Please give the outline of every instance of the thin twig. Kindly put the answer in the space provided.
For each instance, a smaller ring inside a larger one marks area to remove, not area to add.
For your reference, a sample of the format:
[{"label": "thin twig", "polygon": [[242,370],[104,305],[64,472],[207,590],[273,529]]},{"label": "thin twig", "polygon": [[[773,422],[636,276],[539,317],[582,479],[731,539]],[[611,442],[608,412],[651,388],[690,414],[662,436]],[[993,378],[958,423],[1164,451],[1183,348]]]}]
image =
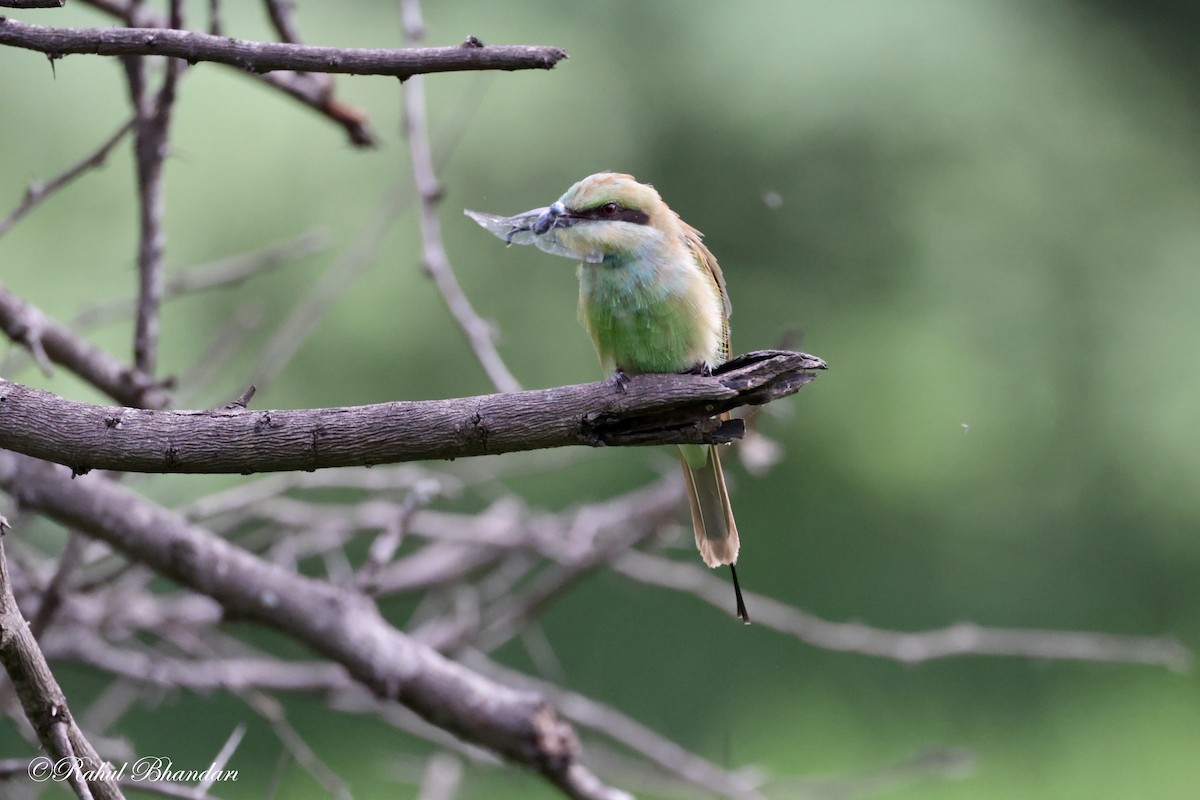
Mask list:
[{"label": "thin twig", "polygon": [[289,721],[283,705],[273,697],[254,689],[238,689],[233,692],[270,725],[276,736],[293,758],[322,788],[326,793],[337,800],[353,800],[347,784],[308,744]]},{"label": "thin twig", "polygon": [[269,19],[281,42],[297,44],[302,42],[294,19],[295,3],[290,0],[264,0]]},{"label": "thin twig", "polygon": [[[374,147],[376,139],[364,112],[342,102],[335,97],[329,84],[312,80],[312,74],[286,71],[267,73],[251,73],[233,64],[227,66],[257,82],[271,87],[283,93],[342,127],[351,143],[357,147]],[[122,20],[133,18],[138,26],[149,28],[162,28],[167,26],[166,19],[141,7],[132,15],[129,3],[118,0],[77,0],[82,3]],[[221,36],[218,0],[210,0],[210,35]]]},{"label": "thin twig", "polygon": [[401,509],[392,522],[384,528],[371,544],[368,550],[367,557],[355,576],[355,585],[361,590],[369,594],[378,591],[378,578],[383,569],[393,558],[407,532],[414,514],[442,491],[441,484],[435,480],[426,480],[414,484],[405,497]]},{"label": "thin twig", "polygon": [[209,0],[209,24],[207,30],[211,35],[218,36],[223,35],[223,25],[221,11],[220,0]]},{"label": "thin twig", "polygon": [[333,304],[373,262],[387,235],[407,208],[410,200],[393,191],[388,202],[365,224],[348,251],[321,275],[305,297],[295,303],[291,311],[265,346],[246,378],[245,382],[264,387],[279,375],[318,325],[326,312]]},{"label": "thin twig", "polygon": [[885,765],[861,772],[823,777],[798,777],[772,781],[770,785],[772,792],[782,797],[798,796],[815,800],[856,800],[893,794],[905,787],[934,781],[961,780],[975,774],[977,760],[973,752],[960,748],[930,748]]},{"label": "thin twig", "polygon": [[[768,597],[751,594],[756,610],[755,624],[785,633],[813,646],[832,651],[852,652],[914,664],[937,659],[974,655],[1143,664],[1185,670],[1191,659],[1190,651],[1175,639],[1050,630],[993,628],[965,622],[936,630],[909,633],[882,629],[858,623],[841,623],[825,620]],[[612,563],[615,570],[637,582],[691,594],[721,609],[727,605],[727,586],[712,573],[698,566],[630,550]]]},{"label": "thin twig", "polygon": [[478,629],[457,631],[458,636],[430,642],[440,650],[454,652],[468,643],[483,652],[491,652],[510,640],[555,599],[597,568],[611,560],[617,554],[631,549],[655,534],[677,511],[683,498],[679,481],[673,476],[642,490],[624,495],[615,500],[588,505],[572,513],[562,525],[566,532],[557,531],[540,549],[541,553],[557,562],[529,580],[518,592],[507,593],[502,600],[488,608],[479,622]]},{"label": "thin twig", "polygon": [[462,660],[473,668],[511,684],[542,692],[554,698],[556,706],[578,724],[589,728],[625,746],[697,787],[729,797],[744,800],[762,800],[762,795],[753,781],[737,772],[729,771],[686,749],[619,711],[586,696],[507,668],[476,651],[466,651]]},{"label": "thin twig", "polygon": [[[166,302],[181,297],[209,291],[237,286],[250,279],[268,274],[281,267],[292,264],[328,247],[328,230],[318,229],[295,238],[250,251],[185,268],[166,278],[163,285],[162,300]],[[88,329],[124,318],[136,311],[136,298],[124,297],[95,303],[82,309],[71,322],[72,326],[79,329]]]},{"label": "thin twig", "polygon": [[114,357],[87,342],[66,326],[49,318],[39,309],[25,302],[0,285],[0,328],[14,341],[23,345],[36,355],[41,352],[43,359],[63,366],[119,403],[132,407],[161,408],[168,404],[169,397],[151,377],[122,363]]},{"label": "thin twig", "polygon": [[76,531],[70,531],[56,569],[43,592],[35,615],[30,623],[30,630],[36,638],[40,639],[59,608],[68,590],[68,585],[78,569],[88,540]]},{"label": "thin twig", "polygon": [[[520,390],[520,385],[496,350],[493,326],[479,316],[463,291],[456,277],[443,244],[437,212],[442,190],[435,173],[429,138],[423,80],[419,75],[403,83],[404,119],[415,183],[421,199],[420,225],[422,238],[422,263],[425,271],[433,281],[447,308],[463,333],[476,358],[497,391],[512,392]],[[403,0],[401,5],[407,39],[414,42],[421,40],[423,29],[418,0]]]},{"label": "thin twig", "polygon": [[409,491],[425,481],[437,483],[439,493],[452,496],[461,489],[462,482],[450,475],[418,466],[404,465],[393,467],[381,467],[370,469],[342,470],[319,473],[294,472],[268,476],[244,482],[230,489],[209,494],[175,510],[193,521],[208,520],[219,515],[230,514],[292,491],[334,488],[357,489],[363,491],[378,492]]},{"label": "thin twig", "polygon": [[201,404],[217,396],[228,396],[228,387],[224,382],[229,380],[228,371],[229,362],[240,353],[245,342],[250,335],[261,327],[263,320],[262,304],[257,300],[251,300],[241,305],[234,311],[193,364],[179,379],[178,403],[183,404]]},{"label": "thin twig", "polygon": [[134,122],[132,119],[123,124],[92,153],[60,174],[48,180],[31,183],[17,207],[0,221],[0,236],[4,235],[37,206],[85,172],[102,166],[112,149],[120,142],[133,126]]},{"label": "thin twig", "polygon": [[84,777],[82,768],[83,760],[77,757],[71,743],[67,724],[59,719],[50,724],[50,736],[54,744],[50,752],[62,753],[59,762],[68,765],[66,777],[67,782],[80,800],[93,800],[93,795],[87,782]]},{"label": "thin twig", "polygon": [[208,771],[210,775],[202,780],[195,788],[193,794],[198,797],[205,797],[220,773],[223,772],[226,765],[236,751],[244,736],[246,728],[244,724],[239,724],[232,732],[213,760]]}]

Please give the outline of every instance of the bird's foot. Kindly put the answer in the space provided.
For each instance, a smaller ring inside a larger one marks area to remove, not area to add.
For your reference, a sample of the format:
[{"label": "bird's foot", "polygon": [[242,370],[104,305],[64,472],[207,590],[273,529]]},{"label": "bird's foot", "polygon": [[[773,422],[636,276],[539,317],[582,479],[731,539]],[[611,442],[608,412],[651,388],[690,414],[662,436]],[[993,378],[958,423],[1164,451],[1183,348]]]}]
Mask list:
[{"label": "bird's foot", "polygon": [[711,377],[714,373],[714,367],[706,361],[703,361],[682,373],[684,374],[694,374],[706,377]]},{"label": "bird's foot", "polygon": [[613,385],[616,391],[620,394],[625,394],[627,385],[630,381],[630,377],[622,370],[618,368],[613,373],[611,379]]}]

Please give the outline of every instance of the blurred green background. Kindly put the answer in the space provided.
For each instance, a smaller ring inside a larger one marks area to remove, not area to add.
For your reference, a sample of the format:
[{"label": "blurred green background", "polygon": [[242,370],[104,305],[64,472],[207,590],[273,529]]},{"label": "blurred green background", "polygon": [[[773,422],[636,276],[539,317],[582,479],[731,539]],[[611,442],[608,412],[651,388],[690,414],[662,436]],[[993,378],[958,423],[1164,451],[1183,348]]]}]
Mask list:
[{"label": "blurred green background", "polygon": [[[439,75],[426,82],[446,198],[441,215],[449,253],[469,297],[502,330],[501,351],[525,386],[542,387],[597,379],[595,358],[575,319],[576,278],[569,261],[500,244],[460,214],[463,207],[506,214],[549,203],[580,176],[609,168],[654,184],[683,218],[704,231],[728,278],[737,351],[774,346],[787,329],[803,331],[802,349],[827,359],[830,372],[762,417],[762,431],[786,444],[787,460],[761,479],[734,468],[744,585],[824,616],[913,631],[968,619],[984,624],[1174,636],[1200,647],[1200,312],[1200,20],[1190,4],[974,2],[491,2],[427,3],[428,42],[560,44],[572,57],[551,72]],[[1200,796],[1200,680],[1160,668],[968,657],[914,667],[806,647],[761,627],[742,628],[709,606],[597,575],[543,618],[570,687],[599,697],[723,765],[761,764],[775,774],[856,775],[943,745],[973,750],[977,766],[960,777],[890,786],[888,798],[1194,798]],[[184,375],[242,303],[253,303],[262,325],[230,366],[190,395],[195,406],[226,402],[252,381],[256,353],[289,309],[401,190],[412,197],[395,80],[339,77],[340,96],[369,112],[383,146],[360,152],[324,120],[226,69],[200,64],[182,82],[168,169],[168,262],[181,268],[327,226],[332,249],[237,290],[175,302],[164,319],[162,371]],[[257,408],[338,405],[480,393],[489,387],[418,264],[417,222],[410,206],[369,268],[332,308],[281,375],[254,398]],[[127,145],[104,168],[58,196],[0,242],[0,282],[61,320],[92,300],[132,293],[136,228]],[[51,70],[42,54],[0,48],[0,213],[15,204],[28,181],[53,175],[91,150],[128,115],[122,71],[111,59],[71,55]],[[297,702],[293,722],[361,797],[412,796],[393,763],[425,748],[377,724]],[[179,695],[135,713],[122,728],[140,747],[189,767],[206,763],[246,708]],[[606,497],[654,477],[663,455],[629,449],[580,453],[567,466],[507,482],[531,504],[556,509]],[[385,47],[401,40],[394,2],[300,2],[299,25],[309,43]],[[261,797],[280,750],[266,726],[253,719],[223,797]],[[552,797],[554,792],[529,776],[472,771],[463,798]],[[167,477],[137,486],[166,503],[191,497],[233,480]],[[270,36],[258,3],[225,4],[226,33],[249,38]],[[50,380],[29,369],[4,376],[86,400],[97,395],[62,373]],[[44,24],[110,25],[84,8],[12,14]],[[131,326],[116,324],[94,334],[94,341],[128,358]],[[81,671],[63,670],[69,695],[85,700],[102,684]],[[292,775],[285,797],[323,796],[309,778]],[[0,756],[17,749],[11,730],[1,730]],[[189,3],[198,26],[207,3]]]}]

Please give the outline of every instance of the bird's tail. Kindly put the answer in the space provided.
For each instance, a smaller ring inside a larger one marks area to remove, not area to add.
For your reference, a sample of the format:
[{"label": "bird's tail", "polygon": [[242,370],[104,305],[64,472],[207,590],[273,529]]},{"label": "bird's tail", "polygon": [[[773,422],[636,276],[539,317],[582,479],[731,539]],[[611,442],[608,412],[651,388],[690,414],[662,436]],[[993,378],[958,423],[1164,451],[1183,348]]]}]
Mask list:
[{"label": "bird's tail", "polygon": [[717,447],[710,445],[705,447],[685,446],[680,447],[681,461],[693,524],[697,548],[706,564],[714,568],[727,563],[730,567],[734,584],[738,616],[746,623],[750,621],[743,600],[734,567],[739,552],[739,539]]}]

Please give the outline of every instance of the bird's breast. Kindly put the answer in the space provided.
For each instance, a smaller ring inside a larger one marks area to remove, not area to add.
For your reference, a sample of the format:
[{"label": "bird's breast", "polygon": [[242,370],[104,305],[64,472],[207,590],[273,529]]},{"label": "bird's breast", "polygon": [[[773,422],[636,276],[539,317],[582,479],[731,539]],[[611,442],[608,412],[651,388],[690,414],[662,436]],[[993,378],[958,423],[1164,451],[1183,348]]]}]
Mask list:
[{"label": "bird's breast", "polygon": [[580,265],[580,315],[605,369],[619,368],[630,374],[650,372],[678,372],[688,370],[704,362],[714,364],[718,362],[723,310],[720,300],[703,279],[698,266],[646,259],[627,260],[611,259],[601,263]]}]

